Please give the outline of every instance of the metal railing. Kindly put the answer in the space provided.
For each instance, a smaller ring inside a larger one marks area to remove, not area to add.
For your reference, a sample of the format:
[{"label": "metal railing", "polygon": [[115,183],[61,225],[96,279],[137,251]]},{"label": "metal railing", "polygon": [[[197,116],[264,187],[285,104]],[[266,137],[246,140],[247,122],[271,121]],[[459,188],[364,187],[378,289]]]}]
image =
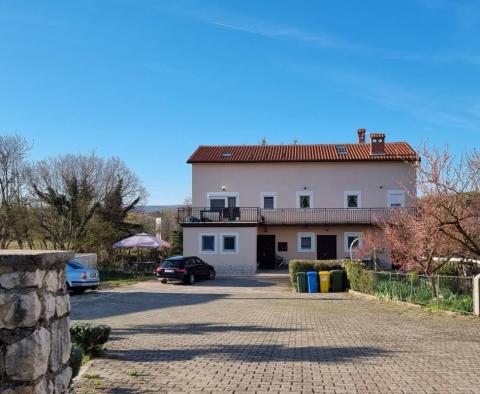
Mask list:
[{"label": "metal railing", "polygon": [[350,285],[352,289],[384,298],[395,300],[400,300],[422,305],[432,307],[470,314],[473,313],[473,277],[467,276],[448,276],[438,275],[430,276],[411,273],[385,272],[378,272],[363,270],[359,272],[359,277],[349,277]]},{"label": "metal railing", "polygon": [[395,215],[405,211],[412,213],[415,212],[415,208],[304,208],[291,208],[265,209],[253,207],[217,208],[199,207],[182,207],[178,209],[178,222],[183,224],[186,223],[211,223],[234,222],[246,222],[267,225],[301,225],[310,224],[314,225],[331,224],[371,224],[390,219]]},{"label": "metal railing", "polygon": [[222,223],[226,222],[247,223],[260,223],[260,213],[259,208],[253,207],[213,208],[205,207],[178,207],[177,217],[178,223]]}]

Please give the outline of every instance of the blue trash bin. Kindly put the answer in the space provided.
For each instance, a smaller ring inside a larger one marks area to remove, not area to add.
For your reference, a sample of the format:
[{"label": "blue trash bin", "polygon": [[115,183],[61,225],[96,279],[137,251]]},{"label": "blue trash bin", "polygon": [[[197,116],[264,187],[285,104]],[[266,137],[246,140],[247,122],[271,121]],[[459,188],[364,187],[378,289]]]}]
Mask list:
[{"label": "blue trash bin", "polygon": [[310,271],[307,273],[308,281],[308,292],[311,293],[315,293],[319,291],[318,273],[315,271]]}]

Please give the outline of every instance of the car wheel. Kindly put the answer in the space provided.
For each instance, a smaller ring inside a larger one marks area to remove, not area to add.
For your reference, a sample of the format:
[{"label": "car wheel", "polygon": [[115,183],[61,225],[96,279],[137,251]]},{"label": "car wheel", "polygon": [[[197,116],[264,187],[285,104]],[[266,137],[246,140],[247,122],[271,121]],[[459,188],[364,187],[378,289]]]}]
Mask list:
[{"label": "car wheel", "polygon": [[215,271],[211,271],[210,270],[208,279],[211,280],[215,279],[216,275],[216,272]]},{"label": "car wheel", "polygon": [[194,274],[189,274],[188,280],[188,284],[193,285],[195,282],[195,278]]},{"label": "car wheel", "polygon": [[87,290],[84,288],[74,288],[72,289],[73,293],[74,294],[80,295],[78,294],[82,294]]},{"label": "car wheel", "polygon": [[163,279],[159,278],[157,279],[160,280],[162,284],[166,284],[167,283],[167,279]]}]

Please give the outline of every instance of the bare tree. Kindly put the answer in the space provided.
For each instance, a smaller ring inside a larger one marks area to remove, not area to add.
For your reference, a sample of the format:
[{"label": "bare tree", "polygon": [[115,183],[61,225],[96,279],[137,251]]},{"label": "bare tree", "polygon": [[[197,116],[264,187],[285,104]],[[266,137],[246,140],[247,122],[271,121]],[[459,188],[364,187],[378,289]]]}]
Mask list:
[{"label": "bare tree", "polygon": [[[118,158],[104,159],[93,153],[89,155],[65,155],[40,161],[33,166],[31,173],[31,184],[33,192],[37,199],[38,212],[40,213],[40,225],[48,238],[56,249],[69,249],[79,247],[78,242],[83,236],[87,225],[94,215],[98,207],[107,205],[114,195],[116,205],[120,205],[117,210],[131,209],[141,199],[145,197],[146,193],[137,176]],[[115,221],[114,226],[120,224]],[[127,213],[122,213],[124,218]]]},{"label": "bare tree", "polygon": [[22,242],[22,219],[24,210],[22,209],[25,203],[25,190],[27,183],[27,176],[26,178],[27,166],[26,160],[30,147],[25,138],[18,135],[6,135],[0,137],[0,248],[6,248],[14,238]]}]

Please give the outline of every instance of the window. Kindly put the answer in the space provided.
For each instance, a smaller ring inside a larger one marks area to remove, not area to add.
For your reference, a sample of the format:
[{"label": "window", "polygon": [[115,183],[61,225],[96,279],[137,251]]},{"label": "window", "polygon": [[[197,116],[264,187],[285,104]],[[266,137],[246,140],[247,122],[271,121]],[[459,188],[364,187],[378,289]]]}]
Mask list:
[{"label": "window", "polygon": [[201,254],[213,254],[217,252],[216,247],[216,234],[200,234],[199,237],[200,237],[199,242],[199,249]]},{"label": "window", "polygon": [[363,233],[361,232],[345,232],[344,235],[344,251],[349,254],[351,244],[357,239],[359,239],[358,242],[355,242],[353,249],[360,247],[362,245],[362,241]]},{"label": "window", "polygon": [[398,208],[400,207],[404,207],[405,205],[405,192],[402,190],[388,190],[387,193],[387,201],[388,207]]},{"label": "window", "polygon": [[278,195],[274,192],[262,192],[261,195],[261,207],[264,209],[275,209],[277,208],[277,204],[276,200]]},{"label": "window", "polygon": [[297,236],[298,252],[315,252],[315,234],[313,233],[298,233]]},{"label": "window", "polygon": [[288,250],[288,243],[286,242],[278,242],[277,248],[278,250],[278,252],[287,252]]},{"label": "window", "polygon": [[359,191],[347,191],[345,192],[344,193],[344,208],[360,208],[361,206],[361,192]]},{"label": "window", "polygon": [[238,253],[238,233],[225,233],[221,234],[221,252],[225,254],[231,253],[234,254]]},{"label": "window", "polygon": [[216,199],[210,199],[210,208],[213,209],[221,209],[225,208],[225,199],[221,198],[223,199],[214,198]]},{"label": "window", "polygon": [[313,206],[313,192],[303,191],[296,193],[296,202],[297,208],[312,208]]},{"label": "window", "polygon": [[207,198],[209,207],[214,210],[219,210],[227,207],[231,208],[232,207],[237,207],[239,204],[239,193],[231,192],[219,192],[217,193],[207,193]]}]

